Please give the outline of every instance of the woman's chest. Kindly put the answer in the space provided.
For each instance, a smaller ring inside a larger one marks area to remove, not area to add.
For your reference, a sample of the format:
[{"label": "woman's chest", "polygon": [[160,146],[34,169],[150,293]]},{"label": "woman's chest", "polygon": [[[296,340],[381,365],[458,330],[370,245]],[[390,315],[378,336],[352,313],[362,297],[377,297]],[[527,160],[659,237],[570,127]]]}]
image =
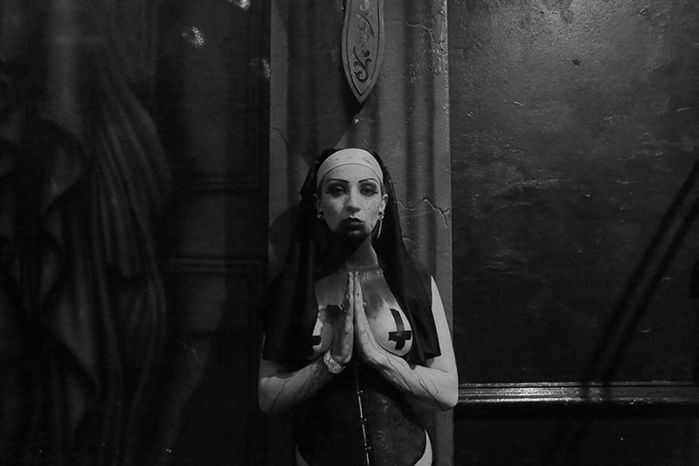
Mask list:
[{"label": "woman's chest", "polygon": [[[387,351],[400,356],[406,356],[412,347],[413,335],[413,330],[404,312],[399,305],[385,280],[381,269],[373,269],[359,272],[359,283],[361,287],[365,310],[371,331],[378,344]],[[316,357],[326,351],[332,343],[333,331],[343,316],[343,310],[349,306],[349,299],[347,295],[347,288],[348,272],[340,271],[316,282],[315,290],[318,307],[318,316],[313,331],[313,349]]]}]

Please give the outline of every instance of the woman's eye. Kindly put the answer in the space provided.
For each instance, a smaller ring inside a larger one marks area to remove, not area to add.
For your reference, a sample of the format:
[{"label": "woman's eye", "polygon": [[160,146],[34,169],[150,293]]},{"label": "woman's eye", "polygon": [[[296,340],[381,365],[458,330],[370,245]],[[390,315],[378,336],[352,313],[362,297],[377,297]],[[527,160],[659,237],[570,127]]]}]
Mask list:
[{"label": "woman's eye", "polygon": [[327,193],[333,196],[338,196],[344,193],[344,187],[343,187],[339,185],[330,185],[326,190]]},{"label": "woman's eye", "polygon": [[376,194],[378,191],[376,187],[371,185],[366,185],[361,188],[361,193],[368,196]]}]

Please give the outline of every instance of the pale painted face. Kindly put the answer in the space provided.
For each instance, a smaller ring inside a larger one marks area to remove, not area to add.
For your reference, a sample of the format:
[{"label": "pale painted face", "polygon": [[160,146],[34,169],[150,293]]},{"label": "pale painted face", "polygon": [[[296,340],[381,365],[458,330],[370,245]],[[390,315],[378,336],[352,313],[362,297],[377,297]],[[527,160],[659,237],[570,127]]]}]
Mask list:
[{"label": "pale painted face", "polygon": [[323,178],[317,206],[318,210],[323,213],[323,218],[331,231],[351,237],[362,238],[370,235],[378,221],[380,212],[385,210],[388,194],[382,194],[382,186],[373,171],[364,166],[356,164],[339,166],[329,171]]}]

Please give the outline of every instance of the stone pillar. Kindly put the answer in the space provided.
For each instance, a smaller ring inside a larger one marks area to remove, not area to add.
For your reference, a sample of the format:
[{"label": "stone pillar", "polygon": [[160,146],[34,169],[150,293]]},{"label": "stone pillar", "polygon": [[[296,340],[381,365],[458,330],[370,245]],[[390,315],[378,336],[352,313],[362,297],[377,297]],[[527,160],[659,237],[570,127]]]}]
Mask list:
[{"label": "stone pillar", "polygon": [[[423,0],[415,2],[384,0],[385,38],[385,55],[378,83],[363,105],[357,104],[344,78],[341,59],[341,37],[344,1],[312,0],[289,2],[278,0],[272,5],[271,36],[272,72],[270,130],[270,252],[273,273],[286,250],[285,238],[290,228],[288,211],[299,199],[298,193],[310,161],[325,148],[355,146],[376,150],[385,161],[394,180],[406,244],[416,259],[425,264],[435,277],[450,323],[452,318],[451,199],[449,132],[447,29],[446,0]],[[430,429],[435,442],[436,464],[452,464],[452,435],[451,418],[449,414],[430,415]]]}]

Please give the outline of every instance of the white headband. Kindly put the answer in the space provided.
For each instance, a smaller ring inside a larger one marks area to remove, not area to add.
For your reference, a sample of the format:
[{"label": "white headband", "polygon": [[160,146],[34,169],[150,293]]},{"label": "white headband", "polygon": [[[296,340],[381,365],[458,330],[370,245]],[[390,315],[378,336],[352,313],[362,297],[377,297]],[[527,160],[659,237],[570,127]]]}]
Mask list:
[{"label": "white headband", "polygon": [[340,150],[334,153],[322,162],[317,172],[317,189],[321,184],[324,176],[333,169],[340,166],[353,164],[367,167],[374,173],[379,181],[383,184],[383,173],[376,159],[368,152],[362,149],[351,148]]}]

